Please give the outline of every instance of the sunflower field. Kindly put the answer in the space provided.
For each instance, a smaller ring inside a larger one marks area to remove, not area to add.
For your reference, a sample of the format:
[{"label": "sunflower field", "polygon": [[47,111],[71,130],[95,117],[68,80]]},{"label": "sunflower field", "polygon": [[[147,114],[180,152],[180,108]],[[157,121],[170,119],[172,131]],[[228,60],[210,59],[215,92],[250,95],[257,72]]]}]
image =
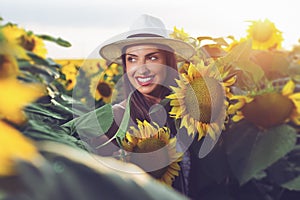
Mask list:
[{"label": "sunflower field", "polygon": [[[180,169],[178,164],[182,159],[182,153],[176,151],[176,139],[171,137],[170,129],[143,121],[138,121],[138,128],[128,127],[130,109],[126,109],[120,128],[111,140],[99,146],[88,143],[89,138],[101,136],[108,130],[113,121],[112,102],[116,102],[122,97],[122,90],[117,90],[123,71],[121,66],[115,63],[108,63],[102,59],[55,59],[47,57],[46,40],[67,48],[71,45],[67,40],[47,35],[39,35],[16,24],[8,23],[0,23],[0,199],[168,199],[189,199],[169,187]],[[218,38],[207,36],[192,37],[182,29],[175,27],[170,37],[190,43],[196,49],[196,54],[187,62],[178,63],[180,76],[170,94],[161,103],[169,102],[171,107],[170,115],[175,121],[178,129],[183,130],[188,136],[196,137],[195,151],[199,153],[197,178],[201,184],[195,186],[204,199],[267,199],[299,199],[300,194],[300,42],[290,50],[283,49],[281,45],[284,39],[274,23],[267,19],[252,21],[245,33],[245,37],[237,40],[234,36],[226,36]],[[158,161],[170,163],[164,169],[144,174],[145,168],[152,163],[138,157],[138,152],[151,152],[168,145],[166,160]],[[110,144],[112,139],[116,139],[122,151],[118,158],[98,156],[95,151]],[[124,154],[125,151],[137,153],[129,157]],[[208,142],[210,147],[203,148]]]}]

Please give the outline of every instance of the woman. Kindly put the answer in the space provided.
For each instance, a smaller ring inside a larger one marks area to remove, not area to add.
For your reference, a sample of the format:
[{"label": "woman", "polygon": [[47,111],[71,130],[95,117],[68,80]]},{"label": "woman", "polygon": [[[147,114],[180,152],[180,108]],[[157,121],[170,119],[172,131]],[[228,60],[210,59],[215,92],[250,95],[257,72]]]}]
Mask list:
[{"label": "woman", "polygon": [[[93,142],[93,146],[99,145],[115,135],[123,118],[126,107],[126,103],[130,94],[130,121],[128,126],[137,126],[137,120],[142,121],[154,122],[161,127],[164,126],[170,129],[171,137],[175,136],[177,132],[173,119],[169,117],[170,105],[161,101],[171,93],[170,86],[175,85],[175,79],[178,78],[177,65],[177,61],[185,61],[194,55],[194,49],[188,44],[182,41],[168,38],[164,24],[157,18],[147,15],[142,15],[133,25],[130,31],[120,36],[125,38],[109,42],[100,49],[100,55],[110,62],[122,64],[124,73],[123,80],[125,95],[125,99],[117,104],[113,105],[114,122],[109,130],[106,134],[107,138],[99,138]],[[183,147],[191,143],[192,138],[183,138],[176,140],[186,144],[179,146],[184,153],[183,159],[180,164],[181,170],[172,185],[177,190],[187,195],[188,193],[188,174],[190,166],[189,152],[185,151]],[[98,150],[98,154],[105,155],[110,155],[119,150],[118,144],[114,140],[114,144],[109,144]]]}]

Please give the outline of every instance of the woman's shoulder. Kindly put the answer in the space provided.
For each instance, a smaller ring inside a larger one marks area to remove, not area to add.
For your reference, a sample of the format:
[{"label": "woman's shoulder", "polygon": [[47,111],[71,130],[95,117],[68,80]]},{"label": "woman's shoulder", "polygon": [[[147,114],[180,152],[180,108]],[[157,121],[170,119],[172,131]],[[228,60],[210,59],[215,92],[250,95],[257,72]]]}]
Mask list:
[{"label": "woman's shoulder", "polygon": [[124,100],[120,102],[112,105],[113,109],[117,109],[115,110],[120,109],[121,109],[125,110],[126,100]]}]

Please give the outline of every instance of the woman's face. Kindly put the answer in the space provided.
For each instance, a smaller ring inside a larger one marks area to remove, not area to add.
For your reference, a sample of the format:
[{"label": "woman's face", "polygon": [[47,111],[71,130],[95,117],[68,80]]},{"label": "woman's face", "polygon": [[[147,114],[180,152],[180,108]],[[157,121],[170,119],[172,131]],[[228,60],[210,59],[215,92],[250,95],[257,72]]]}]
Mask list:
[{"label": "woman's face", "polygon": [[150,95],[155,96],[156,93],[159,93],[160,86],[163,85],[166,78],[167,71],[166,60],[166,55],[163,50],[159,49],[156,45],[148,45],[140,45],[129,47],[126,50],[125,54],[126,70],[128,78],[131,84],[141,93],[145,95]]}]

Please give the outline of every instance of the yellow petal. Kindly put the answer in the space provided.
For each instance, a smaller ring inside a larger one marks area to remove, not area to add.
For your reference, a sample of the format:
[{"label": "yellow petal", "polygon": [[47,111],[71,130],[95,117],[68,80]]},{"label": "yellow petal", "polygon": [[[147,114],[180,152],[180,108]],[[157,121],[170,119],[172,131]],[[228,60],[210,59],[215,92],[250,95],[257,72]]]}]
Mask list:
[{"label": "yellow petal", "polygon": [[25,137],[18,131],[4,122],[0,120],[0,164],[1,162],[0,169],[0,176],[4,176],[11,175],[15,173],[13,168],[14,164],[14,159],[21,159],[30,161],[37,157],[38,156],[38,152],[36,148],[30,140]]},{"label": "yellow petal", "polygon": [[242,115],[238,115],[238,114],[234,116],[233,115],[232,120],[235,122],[237,122],[244,118],[244,116]]},{"label": "yellow petal", "polygon": [[293,92],[295,88],[295,83],[291,80],[289,80],[285,85],[282,90],[282,94],[285,96],[287,96],[293,93]]},{"label": "yellow petal", "polygon": [[25,118],[22,109],[30,103],[34,101],[45,94],[45,90],[43,86],[39,84],[33,83],[24,83],[18,80],[13,78],[7,79],[0,79],[0,116],[1,116],[15,123],[19,124],[24,122]]}]

